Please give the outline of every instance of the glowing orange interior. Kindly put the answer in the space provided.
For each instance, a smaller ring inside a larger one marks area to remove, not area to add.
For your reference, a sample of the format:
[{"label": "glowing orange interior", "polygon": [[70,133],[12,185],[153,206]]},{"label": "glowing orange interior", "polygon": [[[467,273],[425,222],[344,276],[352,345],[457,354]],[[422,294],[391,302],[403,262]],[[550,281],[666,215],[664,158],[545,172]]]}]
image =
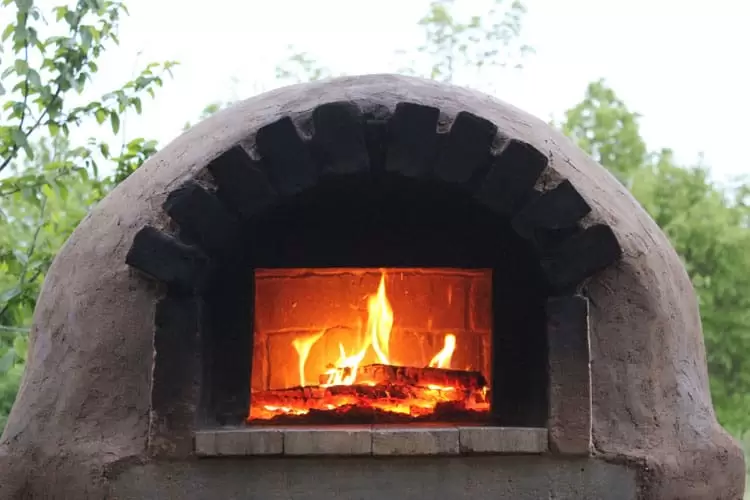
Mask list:
[{"label": "glowing orange interior", "polygon": [[477,420],[489,414],[489,383],[491,343],[491,271],[450,269],[277,269],[256,271],[255,316],[251,403],[248,420],[254,423],[345,423],[349,421]]}]

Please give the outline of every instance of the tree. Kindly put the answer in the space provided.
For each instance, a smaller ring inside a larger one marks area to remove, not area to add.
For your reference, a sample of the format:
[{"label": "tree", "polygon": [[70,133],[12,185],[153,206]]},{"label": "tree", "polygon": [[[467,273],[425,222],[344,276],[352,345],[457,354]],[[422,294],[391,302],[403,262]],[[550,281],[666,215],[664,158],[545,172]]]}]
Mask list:
[{"label": "tree", "polygon": [[572,138],[580,148],[588,152],[627,186],[633,174],[647,162],[647,150],[645,142],[641,137],[638,121],[639,115],[630,111],[624,103],[615,95],[614,91],[606,86],[602,79],[588,85],[583,101],[565,112],[565,120],[561,127],[564,133]]},{"label": "tree", "polygon": [[701,164],[685,167],[677,165],[670,150],[648,152],[640,133],[637,114],[630,111],[602,80],[589,85],[584,100],[567,112],[562,128],[580,146],[627,185],[633,194],[667,235],[683,261],[698,295],[706,346],[712,396],[719,420],[728,429],[738,435],[750,429],[750,415],[746,412],[750,405],[750,251],[750,210],[748,203],[749,184],[742,184],[730,190],[713,182],[708,168]]},{"label": "tree", "polygon": [[286,85],[320,80],[333,76],[332,72],[327,68],[321,65],[307,52],[301,51],[290,45],[287,48],[287,56],[276,68],[275,72],[276,82],[281,85]]},{"label": "tree", "polygon": [[416,54],[400,53],[410,62],[400,72],[449,83],[477,83],[478,77],[483,69],[494,67],[522,67],[522,60],[534,50],[523,42],[522,27],[526,9],[522,1],[514,0],[509,4],[506,0],[485,0],[482,6],[472,5],[475,10],[472,15],[461,15],[454,0],[435,0],[430,3],[428,13],[417,22],[423,31],[424,41],[417,49]]},{"label": "tree", "polygon": [[[0,129],[0,173],[22,152],[32,159],[34,152],[31,143],[34,137],[45,130],[53,137],[60,135],[69,136],[70,128],[79,126],[87,120],[95,119],[100,125],[109,119],[113,132],[117,134],[123,114],[132,109],[140,113],[143,95],[154,95],[154,88],[162,85],[164,71],[169,72],[174,63],[148,64],[135,79],[93,101],[80,105],[73,105],[71,96],[82,93],[87,89],[94,74],[98,71],[97,60],[110,45],[118,42],[116,31],[120,17],[128,11],[122,2],[105,0],[78,0],[73,9],[63,4],[46,13],[31,0],[2,0],[6,9],[12,2],[16,8],[15,21],[7,25],[2,33],[3,48],[10,47],[12,61],[2,61],[4,68],[0,85],[0,95],[5,94],[8,86],[11,90],[2,107],[4,125]],[[96,142],[76,151],[77,164],[61,166],[53,175],[88,168],[96,168],[96,156],[92,146],[98,146],[98,154],[105,159],[111,158],[107,142]],[[0,187],[0,194],[16,188],[26,181],[49,183],[49,176],[44,178],[4,180]],[[44,31],[63,31],[64,35],[52,34],[43,38]],[[47,20],[51,18],[56,19],[52,25]]]},{"label": "tree", "polygon": [[[55,254],[88,210],[107,190],[107,183],[81,176],[70,176],[65,181],[57,184],[57,189],[47,184],[35,188],[8,194],[0,199],[0,209],[6,216],[0,220],[0,290],[5,290],[6,297],[0,300],[0,425],[8,412],[13,402],[25,361],[27,345],[27,335],[38,293],[47,270]],[[64,138],[59,137],[54,140],[42,140],[34,146],[34,163],[49,165],[67,161],[72,156]],[[24,164],[21,169],[25,171],[35,167]]]},{"label": "tree", "polygon": [[[104,0],[79,0],[54,7],[37,5],[33,0],[2,0],[2,7],[14,20],[2,29],[0,71],[0,220],[0,429],[13,401],[25,360],[28,328],[41,283],[54,255],[87,211],[117,183],[126,177],[157,149],[155,141],[137,138],[112,148],[113,137],[81,140],[72,132],[87,122],[108,123],[114,136],[120,132],[120,125],[129,111],[141,112],[144,97],[153,95],[175,63],[149,64],[130,81],[94,100],[81,103],[80,95],[86,91],[98,69],[97,61],[108,48],[117,43],[117,25],[127,10],[123,2]],[[104,164],[115,174],[103,178],[98,169]]]}]

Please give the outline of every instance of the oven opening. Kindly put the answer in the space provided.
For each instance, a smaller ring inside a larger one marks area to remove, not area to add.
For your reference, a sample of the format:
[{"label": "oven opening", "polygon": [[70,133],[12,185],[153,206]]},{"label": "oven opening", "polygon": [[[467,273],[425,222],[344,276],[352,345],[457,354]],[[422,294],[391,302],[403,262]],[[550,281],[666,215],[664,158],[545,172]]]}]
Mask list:
[{"label": "oven opening", "polygon": [[492,269],[430,268],[288,268],[284,269],[255,269],[255,294],[251,399],[247,420],[251,425],[422,423],[478,423],[487,421],[490,414],[492,361]]}]

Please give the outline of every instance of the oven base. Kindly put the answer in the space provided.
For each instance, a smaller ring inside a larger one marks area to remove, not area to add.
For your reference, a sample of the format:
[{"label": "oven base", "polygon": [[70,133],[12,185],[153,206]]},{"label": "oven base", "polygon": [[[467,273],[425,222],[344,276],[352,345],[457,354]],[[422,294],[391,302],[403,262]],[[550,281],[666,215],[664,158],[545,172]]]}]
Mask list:
[{"label": "oven base", "polygon": [[152,463],[131,468],[119,475],[112,483],[112,499],[160,499],[167,498],[200,499],[213,498],[238,499],[255,498],[267,500],[326,500],[337,499],[378,500],[416,500],[420,499],[483,500],[490,498],[578,500],[590,499],[633,500],[637,498],[636,473],[622,465],[615,465],[592,459],[557,459],[535,456],[488,456],[484,457],[421,457],[269,458],[235,459],[214,458],[172,463]]}]

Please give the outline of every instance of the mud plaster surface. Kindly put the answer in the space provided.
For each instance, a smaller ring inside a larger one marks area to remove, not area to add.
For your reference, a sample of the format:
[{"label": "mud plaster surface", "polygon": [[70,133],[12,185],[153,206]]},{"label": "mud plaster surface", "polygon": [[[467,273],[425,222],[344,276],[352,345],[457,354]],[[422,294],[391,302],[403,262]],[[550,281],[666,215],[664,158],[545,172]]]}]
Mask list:
[{"label": "mud plaster surface", "polygon": [[657,498],[739,498],[744,479],[744,466],[739,448],[717,424],[711,404],[697,302],[687,274],[668,241],[630,194],[608,173],[547,124],[515,108],[483,94],[424,80],[386,75],[336,79],[284,88],[240,103],[200,123],[172,142],[105,198],[80,225],[58,255],[47,276],[35,313],[26,374],[0,444],[0,498],[13,498],[21,492],[41,497],[52,492],[79,492],[85,484],[93,498],[106,490],[105,472],[144,457],[147,442],[154,306],[160,291],[126,266],[124,258],[135,233],[147,223],[163,228],[166,220],[160,206],[168,192],[195,175],[213,158],[238,142],[251,148],[251,136],[257,128],[288,114],[308,128],[309,112],[320,103],[349,99],[358,103],[364,110],[393,109],[398,101],[410,101],[439,107],[447,117],[465,109],[493,121],[504,135],[525,140],[551,157],[552,176],[568,178],[593,208],[590,218],[612,226],[625,253],[622,261],[589,282],[593,395],[593,433],[596,450],[605,459],[637,464],[647,494]]}]

